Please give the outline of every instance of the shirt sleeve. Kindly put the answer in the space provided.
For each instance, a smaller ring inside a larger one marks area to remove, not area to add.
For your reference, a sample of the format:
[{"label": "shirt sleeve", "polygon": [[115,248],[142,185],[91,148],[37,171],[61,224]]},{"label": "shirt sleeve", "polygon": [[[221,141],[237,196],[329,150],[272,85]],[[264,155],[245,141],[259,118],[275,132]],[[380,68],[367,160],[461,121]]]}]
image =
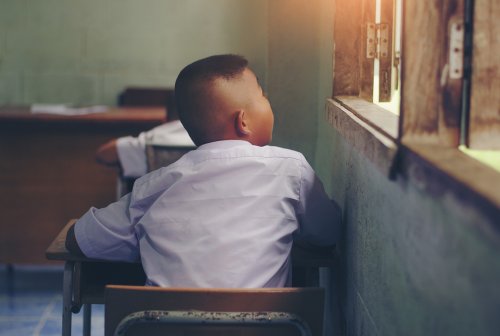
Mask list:
[{"label": "shirt sleeve", "polygon": [[104,208],[100,209],[93,207],[84,214],[75,224],[75,237],[80,248],[86,257],[106,260],[127,261],[136,261],[139,257],[139,247],[133,223],[129,215],[130,194],[128,194],[116,202],[111,204]]},{"label": "shirt sleeve", "polygon": [[146,132],[140,133],[138,137],[134,137],[130,136],[118,138],[117,143],[117,151],[122,169],[122,173],[124,177],[129,177],[136,178],[145,175],[147,171],[146,143],[161,145],[184,146],[189,147],[194,146],[194,144],[179,120],[160,125]]},{"label": "shirt sleeve", "polygon": [[304,158],[302,162],[302,171],[298,214],[299,222],[299,231],[296,238],[315,245],[322,246],[332,245],[339,241],[341,225],[341,212],[339,206],[329,198],[325,191],[322,183],[317,176],[312,168]]},{"label": "shirt sleeve", "polygon": [[151,143],[157,145],[173,146],[186,147],[190,147],[195,146],[191,139],[189,135],[179,120],[175,120],[161,125],[154,128],[151,133]]},{"label": "shirt sleeve", "polygon": [[117,151],[122,169],[123,176],[136,178],[146,174],[147,170],[146,153],[145,154],[146,140],[148,137],[148,132],[141,132],[138,137],[134,137],[130,136],[118,138],[117,143]]}]

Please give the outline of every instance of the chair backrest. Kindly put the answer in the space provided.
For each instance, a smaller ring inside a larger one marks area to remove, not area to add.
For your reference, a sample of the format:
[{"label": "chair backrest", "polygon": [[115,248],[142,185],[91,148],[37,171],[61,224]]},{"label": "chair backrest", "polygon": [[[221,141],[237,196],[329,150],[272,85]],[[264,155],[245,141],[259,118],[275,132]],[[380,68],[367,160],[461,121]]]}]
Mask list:
[{"label": "chair backrest", "polygon": [[118,96],[118,100],[117,102],[118,106],[127,107],[127,106],[132,107],[133,106],[138,107],[155,106],[166,107],[169,101],[169,99],[173,99],[174,92],[173,88],[152,88],[132,87],[128,87]]},{"label": "chair backrest", "polygon": [[168,165],[176,161],[185,154],[190,151],[197,147],[170,146],[164,145],[158,145],[146,144],[146,151],[147,167],[148,171],[152,171],[157,169]]},{"label": "chair backrest", "polygon": [[[296,322],[302,320],[306,322],[313,336],[321,336],[323,327],[324,289],[319,287],[299,288],[227,289],[177,288],[169,288],[134,286],[121,286],[111,285],[106,287],[105,298],[105,336],[112,336],[122,320],[134,312],[149,311],[142,315],[148,321],[153,323],[141,323],[131,326],[126,335],[244,335],[288,335],[301,335],[294,326],[276,326],[271,323],[266,323],[263,327],[253,325],[241,326],[209,326],[205,325],[191,326],[166,325],[156,323],[161,315],[174,318],[180,314],[186,316],[209,312],[220,312],[210,315],[212,320],[227,317],[248,319],[249,322],[252,316],[261,316],[261,320],[269,321],[276,316],[286,316],[292,314],[299,317]],[[265,315],[261,312],[272,312],[279,313]],[[225,312],[230,314],[219,314]]]}]

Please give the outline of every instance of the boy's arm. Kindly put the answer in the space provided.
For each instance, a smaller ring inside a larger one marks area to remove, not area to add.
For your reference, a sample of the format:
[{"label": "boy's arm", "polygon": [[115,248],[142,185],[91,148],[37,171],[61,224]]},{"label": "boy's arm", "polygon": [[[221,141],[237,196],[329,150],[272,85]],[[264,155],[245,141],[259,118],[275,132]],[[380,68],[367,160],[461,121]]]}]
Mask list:
[{"label": "boy's arm", "polygon": [[137,178],[147,173],[146,152],[146,142],[149,132],[142,132],[137,137],[129,136],[123,137],[116,139],[114,149],[117,156],[117,161],[121,169],[121,172],[124,177],[128,177]]},{"label": "boy's arm", "polygon": [[304,161],[302,173],[302,178],[300,192],[300,199],[298,213],[300,226],[299,231],[296,236],[296,242],[302,246],[331,247],[339,241],[341,233],[342,213],[340,208],[337,203],[331,200],[325,191],[322,183],[308,163]]},{"label": "boy's arm", "polygon": [[113,139],[108,142],[104,144],[99,147],[96,153],[96,160],[100,163],[109,166],[118,166],[119,168],[120,163],[118,155],[117,144],[117,139]]},{"label": "boy's arm", "polygon": [[137,137],[129,136],[113,139],[102,145],[96,150],[96,161],[104,165],[118,169],[124,177],[129,177],[136,178],[144,175],[147,171],[145,147],[147,132],[143,132]]},{"label": "boy's arm", "polygon": [[[325,245],[311,242],[310,240],[303,236],[298,236],[294,238],[294,246],[298,247],[298,249],[307,252],[311,252],[315,254],[331,254],[339,240],[340,233],[338,229],[335,229],[336,233],[333,234],[334,240],[329,242]],[[339,206],[332,200],[332,205],[335,209],[334,214],[332,219],[331,217],[331,226],[338,228],[337,223],[341,224],[341,210]]]},{"label": "boy's arm", "polygon": [[[131,211],[129,208],[131,194],[127,194],[118,201],[110,204],[104,208],[98,209],[94,207],[91,208],[77,220],[75,224],[69,229],[66,238],[66,247],[72,253],[89,258],[96,259],[124,261],[136,261],[139,256],[139,250],[138,241],[136,235],[134,222],[129,215]],[[139,216],[143,215],[140,208],[132,211]]]},{"label": "boy's arm", "polygon": [[75,255],[85,257],[84,253],[81,250],[76,239],[74,231],[75,225],[74,223],[69,229],[67,233],[66,238],[65,245],[67,250],[71,253]]}]

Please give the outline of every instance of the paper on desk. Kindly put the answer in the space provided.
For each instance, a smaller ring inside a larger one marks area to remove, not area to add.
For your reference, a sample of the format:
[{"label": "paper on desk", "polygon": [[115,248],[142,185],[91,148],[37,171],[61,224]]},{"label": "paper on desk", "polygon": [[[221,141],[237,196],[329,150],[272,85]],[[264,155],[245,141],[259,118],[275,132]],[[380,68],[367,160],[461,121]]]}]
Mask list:
[{"label": "paper on desk", "polygon": [[106,106],[98,105],[94,106],[80,107],[70,106],[63,104],[33,104],[31,107],[31,113],[35,114],[40,113],[44,113],[61,115],[72,116],[89,114],[93,113],[97,113],[106,112],[109,108]]}]

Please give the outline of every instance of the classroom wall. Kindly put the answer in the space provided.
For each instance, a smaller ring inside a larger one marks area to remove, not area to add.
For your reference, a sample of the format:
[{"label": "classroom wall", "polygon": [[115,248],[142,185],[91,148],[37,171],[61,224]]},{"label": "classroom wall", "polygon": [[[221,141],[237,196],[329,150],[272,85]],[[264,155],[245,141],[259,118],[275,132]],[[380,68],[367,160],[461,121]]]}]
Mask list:
[{"label": "classroom wall", "polygon": [[[500,329],[500,292],[498,284],[500,279],[500,235],[496,224],[481,211],[481,204],[468,203],[445,189],[437,191],[433,186],[415,182],[400,174],[393,181],[354,147],[336,130],[325,121],[325,98],[331,91],[333,36],[333,1],[320,0],[302,1],[298,0],[276,1],[270,6],[269,89],[278,119],[276,142],[307,152],[327,190],[343,209],[344,232],[340,250],[339,265],[332,274],[332,287],[340,296],[340,322],[329,330],[352,335],[496,335]],[[330,313],[330,321],[337,321],[334,308]]]},{"label": "classroom wall", "polygon": [[326,124],[320,131],[320,141],[326,145],[318,150],[318,155],[332,155],[331,165],[320,169],[331,171],[328,188],[342,207],[345,229],[341,246],[340,289],[342,311],[347,335],[496,335],[499,329],[500,295],[498,284],[500,277],[500,261],[498,257],[500,236],[495,223],[474,205],[462,202],[446,190],[436,190],[432,185],[420,186],[402,176],[392,181],[359,152],[336,131]]},{"label": "classroom wall", "polygon": [[[451,189],[439,187],[431,181],[418,180],[400,171],[393,181],[361,153],[336,130],[324,121],[325,111],[321,107],[318,112],[319,117],[316,153],[316,167],[327,188],[343,209],[344,229],[343,241],[340,245],[340,292],[344,332],[348,335],[497,335],[500,328],[500,290],[498,285],[500,278],[500,234],[498,230],[499,218],[493,218],[487,212],[488,206],[476,198],[454,193]],[[320,33],[321,36],[331,36],[332,29]]]},{"label": "classroom wall", "polygon": [[[319,115],[318,111],[331,92],[331,66],[328,62],[332,58],[327,46],[331,47],[331,40],[325,45],[319,34],[325,15],[330,15],[332,11],[322,11],[322,7],[331,7],[332,1],[318,0],[305,1],[301,0],[273,0],[269,2],[268,91],[275,116],[275,127],[273,144],[297,150],[303,153],[310,162],[314,162],[317,128]],[[325,76],[330,80],[324,80]]]},{"label": "classroom wall", "polygon": [[118,93],[126,86],[172,86],[180,69],[191,61],[213,54],[224,53],[238,53],[248,57],[257,74],[265,83],[267,62],[267,0],[71,0],[45,0],[41,1],[25,0],[0,0],[0,104],[62,103],[115,105]]},{"label": "classroom wall", "polygon": [[484,218],[483,214],[445,193],[437,195],[400,177],[394,181],[390,180],[325,121],[325,100],[331,93],[333,34],[333,1],[327,0],[142,0],[48,0],[40,1],[18,0],[0,0],[0,104],[49,103],[113,104],[119,91],[129,85],[172,85],[180,68],[190,61],[213,53],[232,52],[247,55],[270,96],[276,119],[273,143],[302,151],[320,175],[328,192],[343,207],[345,232],[340,248],[341,266],[334,272],[339,275],[342,322],[348,335],[490,335],[500,329],[499,289],[500,269],[498,254],[499,236]]}]

